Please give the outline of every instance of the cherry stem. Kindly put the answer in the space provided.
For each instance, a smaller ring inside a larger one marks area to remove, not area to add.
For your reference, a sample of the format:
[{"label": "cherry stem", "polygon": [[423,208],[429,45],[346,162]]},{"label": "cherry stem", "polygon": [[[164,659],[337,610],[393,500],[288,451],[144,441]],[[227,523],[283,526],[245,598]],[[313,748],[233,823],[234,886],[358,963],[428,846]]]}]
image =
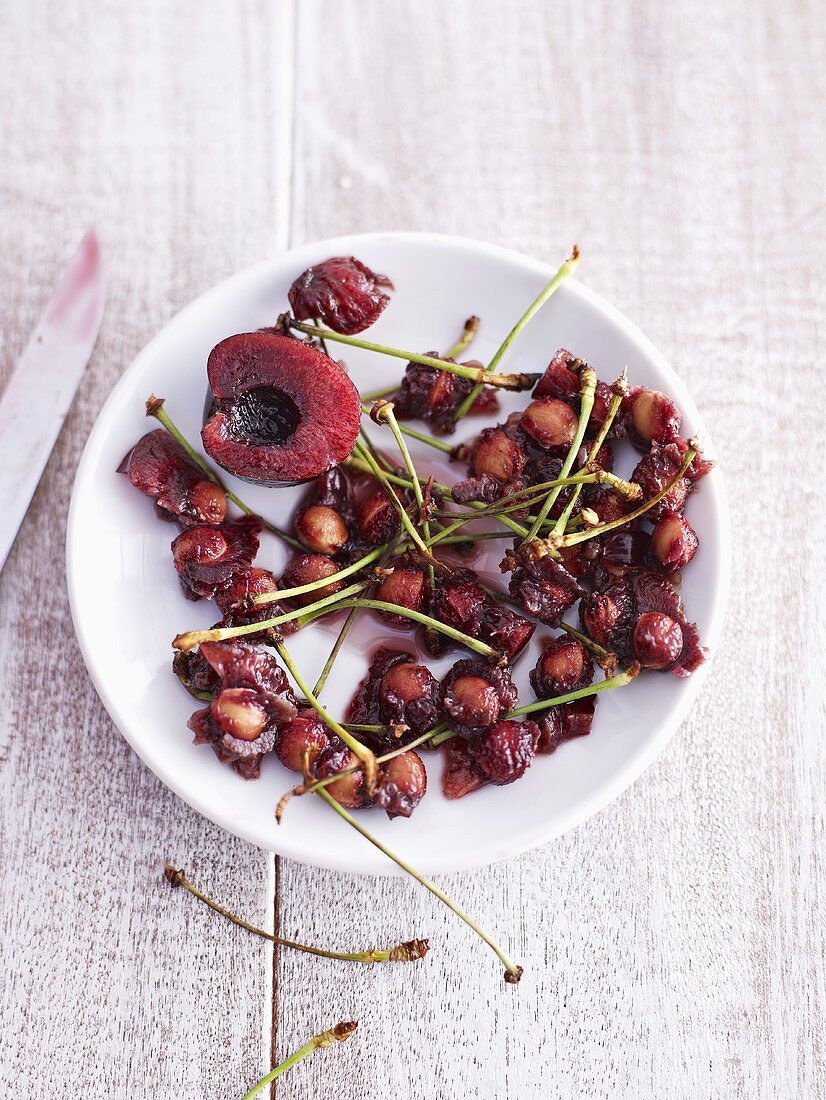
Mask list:
[{"label": "cherry stem", "polygon": [[680,467],[673,480],[641,506],[635,510],[621,517],[585,530],[562,536],[551,535],[547,540],[543,540],[551,549],[555,550],[561,547],[574,545],[592,538],[597,537],[609,531],[626,525],[635,521],[646,513],[667,495],[681,480],[698,452],[694,445],[690,446]]},{"label": "cherry stem", "polygon": [[440,568],[444,568],[433,556],[413,524],[405,507],[385,473],[379,466],[368,449],[357,441],[354,447],[364,459],[394,505],[399,516],[402,524],[419,552],[426,560]]},{"label": "cherry stem", "polygon": [[611,653],[605,648],[597,643],[590,636],[563,622],[558,625],[565,632],[579,641],[596,656],[603,658],[611,656]]},{"label": "cherry stem", "polygon": [[472,929],[495,953],[505,967],[505,981],[510,984],[517,984],[522,974],[522,968],[514,964],[492,937],[487,934],[472,918],[433,883],[403,859],[388,848],[367,830],[324,789],[319,789],[316,793],[336,811],[345,821],[375,847],[426,888]]},{"label": "cherry stem", "polygon": [[302,1060],[311,1055],[317,1050],[327,1048],[347,1039],[354,1033],[357,1027],[357,1021],[339,1022],[334,1028],[316,1035],[306,1044],[291,1054],[283,1061],[276,1066],[250,1088],[241,1100],[251,1100],[279,1076]]},{"label": "cherry stem", "polygon": [[405,942],[388,949],[370,949],[360,952],[342,952],[324,949],[292,941],[275,935],[240,918],[207,896],[188,879],[185,872],[164,861],[164,876],[173,888],[183,886],[190,894],[229,921],[253,934],[280,946],[322,957],[368,964],[386,962],[412,961],[425,955],[429,947],[428,940],[414,940]]},{"label": "cherry stem", "polygon": [[386,612],[402,616],[443,634],[491,661],[496,660],[497,665],[502,659],[502,655],[491,646],[467,635],[431,617],[406,607],[388,602],[364,598],[345,598],[333,606],[325,608],[308,617],[308,622],[330,612],[353,607],[362,607]]},{"label": "cherry stem", "polygon": [[[303,784],[291,789],[280,799],[275,812],[276,821],[280,824],[287,802],[295,795],[301,796],[312,793],[333,783],[339,779],[362,770],[362,765],[358,764],[318,780],[309,785]],[[448,726],[443,722],[416,738],[395,749],[377,757],[377,764],[382,764],[429,741],[443,732]],[[348,729],[376,732],[386,731],[387,727],[380,726],[372,727],[345,724]]]},{"label": "cherry stem", "polygon": [[291,588],[261,594],[253,597],[253,605],[262,606],[318,590],[351,576],[378,559],[387,550],[384,543],[334,574]]},{"label": "cherry stem", "polygon": [[[417,505],[425,543],[429,546],[431,537],[430,524],[419,477],[395,416],[393,403],[381,400],[375,403],[371,412],[371,418],[377,423],[387,423],[394,437],[411,481],[414,496]],[[430,584],[434,584],[434,574],[433,565],[429,563],[428,568]]]},{"label": "cherry stem", "polygon": [[[503,719],[511,719],[544,710],[554,706],[561,705],[617,687],[622,687],[629,683],[639,674],[640,668],[639,664],[634,664],[621,673],[592,685],[552,698],[539,701],[519,707],[505,714]],[[448,730],[433,737],[431,741],[431,746],[436,748],[455,735],[453,731]]]},{"label": "cherry stem", "polygon": [[204,473],[206,477],[224,491],[228,499],[247,515],[259,516],[264,524],[265,528],[288,544],[302,551],[303,547],[298,540],[274,524],[266,520],[225,486],[206,461],[189,443],[166,412],[164,399],[151,395],[146,402],[146,415],[154,417],[179,444],[198,468]]},{"label": "cherry stem", "polygon": [[349,612],[342,626],[313,689],[314,694],[318,697],[325,687],[328,677],[359,612],[359,607],[353,607]]},{"label": "cherry stem", "polygon": [[[635,483],[626,481],[607,471],[598,469],[593,471],[582,471],[565,478],[560,478],[516,491],[489,505],[482,505],[484,511],[479,510],[477,515],[467,517],[468,522],[473,519],[496,518],[517,511],[528,511],[545,498],[549,488],[573,486],[578,488],[586,484],[610,484],[620,495],[633,500],[640,499],[642,489]],[[433,513],[436,518],[455,518],[458,513],[445,511]],[[472,505],[480,502],[465,502]]]},{"label": "cherry stem", "polygon": [[338,609],[339,600],[347,596],[354,595],[368,587],[371,581],[360,581],[307,606],[287,612],[266,620],[234,626],[191,631],[178,635],[173,641],[173,647],[180,650],[187,651],[205,642],[220,642],[270,629],[274,629],[287,622],[298,620],[300,627],[318,617],[318,612],[325,613]]},{"label": "cherry stem", "polygon": [[[594,462],[605,440],[622,402],[628,393],[627,368],[624,368],[620,376],[614,384],[612,400],[609,409],[601,427],[592,445],[587,459],[586,466]],[[573,510],[581,492],[581,486],[577,486],[573,492],[565,508],[558,518],[552,533],[556,535],[565,533]],[[617,478],[626,487],[634,484]],[[639,498],[639,486],[636,486]]]},{"label": "cherry stem", "polygon": [[[472,342],[481,320],[476,316],[472,316],[466,320],[462,333],[457,341],[446,353],[446,358],[454,359],[468,348]],[[398,392],[400,384],[396,384],[362,394],[361,399],[365,406],[378,399],[388,397]],[[429,443],[439,442],[433,440],[432,437],[424,436],[422,441]],[[412,431],[408,429],[406,433],[413,435]]]},{"label": "cherry stem", "polygon": [[543,710],[553,706],[565,704],[618,687],[622,687],[633,681],[640,672],[640,664],[634,663],[622,672],[616,675],[580,689],[549,699],[542,700],[521,706],[506,714],[505,718],[509,719]]},{"label": "cherry stem", "polygon": [[[527,528],[506,516],[496,518],[516,534],[523,538],[527,535]],[[386,474],[389,482],[412,490],[412,483],[409,478],[405,478],[397,474]],[[440,495],[453,500],[451,487],[439,482],[433,481],[432,488]],[[359,469],[364,469],[365,465],[358,459],[350,458],[345,461],[347,465]],[[476,511],[486,510],[486,505],[481,502],[465,502]],[[419,478],[420,483],[423,483],[423,479]]]},{"label": "cherry stem", "polygon": [[[435,536],[431,542],[431,547],[441,545],[471,543],[488,540],[509,539],[513,537],[511,533],[506,531],[475,532],[471,534],[448,534],[449,529],[445,528],[442,532]],[[475,517],[470,517],[467,522],[471,522]],[[458,525],[454,525],[453,530],[458,529]]]},{"label": "cherry stem", "polygon": [[[580,380],[580,391],[581,397],[579,417],[576,431],[567,455],[560,471],[560,479],[567,478],[573,465],[582,442],[593,406],[596,383],[596,374],[590,367],[584,366],[581,371]],[[561,485],[551,490],[533,523],[525,541],[534,539],[548,516],[562,489]]]},{"label": "cherry stem", "polygon": [[[570,257],[564,262],[556,273],[532,302],[507,335],[489,363],[488,372],[495,372],[504,356],[514,341],[534,316],[570,275],[575,271],[580,259],[579,247],[574,243]],[[460,404],[455,415],[455,421],[462,419],[470,409],[482,388],[481,384],[477,384]]]},{"label": "cherry stem", "polygon": [[367,433],[362,422],[359,429],[359,434],[363,442],[363,445],[367,447],[376,462],[387,472],[392,472],[394,468],[390,460],[377,449]]},{"label": "cherry stem", "polygon": [[480,325],[480,317],[473,315],[465,321],[461,335],[457,341],[446,353],[446,357],[450,359],[455,359],[465,351],[466,351],[473,341]]},{"label": "cherry stem", "polygon": [[[316,684],[313,689],[314,693],[318,698],[325,685],[331,670],[358,615],[360,608],[351,608],[341,628]],[[383,551],[381,564],[397,553],[401,538],[392,543],[388,543],[379,548]]]},{"label": "cherry stem", "polygon": [[360,394],[363,409],[367,411],[369,404],[380,398],[384,398],[396,393],[400,386],[396,384],[378,390],[370,391],[366,393]]},{"label": "cherry stem", "polygon": [[[319,343],[324,354],[330,357],[328,349],[325,341],[323,336],[318,336]],[[318,319],[314,319],[313,323],[318,330],[322,327]]]},{"label": "cherry stem", "polygon": [[[453,449],[452,445],[412,428],[405,426],[399,426],[399,430],[405,435],[423,443],[445,454],[450,453]],[[362,404],[362,410],[368,414],[371,407],[366,398],[365,398]],[[397,386],[390,391],[392,393],[396,392]]]},{"label": "cherry stem", "polygon": [[360,348],[364,350],[402,359],[449,372],[482,384],[488,384],[506,389],[519,391],[530,389],[540,377],[536,373],[494,374],[482,368],[475,368],[449,362],[445,360],[363,340],[327,329],[317,329],[313,326],[297,321],[288,315],[285,320],[289,327],[312,336],[322,336],[328,340]]},{"label": "cherry stem", "polygon": [[321,719],[359,758],[363,762],[368,793],[372,794],[376,785],[377,768],[375,755],[368,747],[364,745],[339,723],[331,717],[303,679],[283,642],[277,640],[272,643],[299,690],[304,696],[308,704],[314,709]]}]

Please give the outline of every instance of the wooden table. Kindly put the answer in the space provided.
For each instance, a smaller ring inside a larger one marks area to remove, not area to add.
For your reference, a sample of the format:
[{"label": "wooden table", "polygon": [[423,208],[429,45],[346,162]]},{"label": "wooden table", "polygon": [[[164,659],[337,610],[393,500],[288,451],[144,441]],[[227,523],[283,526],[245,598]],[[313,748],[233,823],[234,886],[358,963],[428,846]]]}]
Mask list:
[{"label": "wooden table", "polygon": [[[104,240],[110,296],[98,347],[0,584],[0,930],[4,973],[0,991],[0,1092],[4,1096],[232,1098],[312,1033],[344,1017],[362,1021],[356,1038],[281,1078],[281,1098],[699,1098],[824,1096],[824,938],[823,520],[816,488],[823,463],[826,206],[824,18],[814,3],[564,0],[560,3],[318,0],[112,4],[80,0],[32,0],[0,7],[1,384],[86,225],[95,220]],[[511,945],[527,972],[513,990],[465,928],[408,881],[353,879],[273,859],[213,827],[168,792],[125,745],[95,696],[72,635],[63,572],[65,514],[78,455],[106,394],[137,351],[186,301],[235,270],[293,244],[342,232],[380,228],[432,229],[493,240],[555,262],[574,238],[583,246],[582,278],[638,321],[683,374],[706,418],[729,486],[736,560],[726,636],[699,703],[660,760],[622,799],[562,839],[519,860],[449,880],[452,893]],[[433,953],[418,967],[359,968],[277,951],[232,928],[161,882],[163,855],[188,867],[202,885],[251,919],[315,941],[369,945],[414,931],[431,934]]]}]

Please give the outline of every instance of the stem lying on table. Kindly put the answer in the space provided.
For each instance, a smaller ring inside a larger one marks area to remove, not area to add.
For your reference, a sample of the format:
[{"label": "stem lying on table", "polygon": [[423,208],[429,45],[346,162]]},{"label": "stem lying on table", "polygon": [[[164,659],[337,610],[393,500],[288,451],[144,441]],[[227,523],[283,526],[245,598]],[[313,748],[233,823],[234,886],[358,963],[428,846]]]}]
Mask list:
[{"label": "stem lying on table", "polygon": [[180,886],[215,912],[231,922],[255,935],[278,945],[313,955],[346,961],[352,961],[367,964],[387,962],[401,962],[412,961],[424,957],[429,948],[429,942],[425,940],[412,940],[397,945],[389,949],[370,949],[359,952],[343,952],[324,949],[285,939],[249,923],[229,911],[206,895],[187,878],[185,872],[164,861],[164,876],[173,888]]},{"label": "stem lying on table", "polygon": [[283,1073],[317,1050],[326,1048],[349,1038],[357,1028],[357,1021],[341,1022],[331,1029],[315,1036],[306,1044],[291,1054],[259,1080],[245,1095],[241,1100],[251,1100]]},{"label": "stem lying on table", "polygon": [[[580,257],[578,246],[574,244],[571,255],[562,265],[550,281],[532,302],[510,331],[490,362],[488,372],[495,372],[508,349],[522,330],[545,303],[574,271],[578,265]],[[455,420],[460,420],[465,416],[473,404],[483,386],[478,383],[457,408]]]},{"label": "stem lying on table", "polygon": [[434,884],[370,833],[324,789],[318,789],[317,794],[321,798],[353,828],[357,831],[369,842],[432,893],[473,930],[495,953],[505,967],[505,981],[510,984],[518,983],[523,972],[521,967],[514,964],[499,945],[462,909]]}]

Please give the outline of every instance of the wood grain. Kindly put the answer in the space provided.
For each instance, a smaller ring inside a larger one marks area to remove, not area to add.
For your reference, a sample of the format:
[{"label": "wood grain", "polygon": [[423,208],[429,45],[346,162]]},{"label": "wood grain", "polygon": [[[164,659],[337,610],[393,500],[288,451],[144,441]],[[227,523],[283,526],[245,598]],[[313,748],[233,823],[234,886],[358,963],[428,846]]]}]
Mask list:
[{"label": "wood grain", "polygon": [[192,296],[286,241],[284,181],[289,179],[289,125],[277,69],[285,17],[265,4],[119,5],[37,3],[0,10],[0,78],[3,216],[0,227],[2,367],[10,369],[87,223],[97,221],[108,267],[108,304],[98,347],[0,584],[0,690],[8,703],[0,731],[3,779],[0,800],[0,921],[4,977],[0,987],[0,1095],[187,1098],[239,1095],[269,1061],[271,955],[266,946],[221,923],[161,881],[160,861],[165,855],[189,868],[195,879],[256,921],[272,921],[272,858],[228,836],[180,803],[137,759],[108,720],[87,676],[73,636],[64,586],[64,527],[69,494],[81,447],[110,388],[140,347]]},{"label": "wood grain", "polygon": [[[826,1097],[826,942],[824,908],[823,524],[815,498],[816,472],[825,460],[817,355],[824,342],[824,24],[814,3],[676,0],[675,4],[453,0],[453,4],[324,0],[283,3],[111,5],[37,0],[0,9],[0,195],[0,382],[11,366],[86,222],[97,220],[109,259],[109,304],[99,347],[0,585],[0,686],[10,706],[0,728],[0,932],[5,975],[0,990],[0,1093],[42,1096],[237,1097],[266,1066],[339,1018],[359,1018],[360,1030],[346,1046],[318,1055],[279,1081],[277,1097],[509,1098]],[[197,818],[148,773],[115,732],[89,684],[73,639],[62,577],[64,513],[80,448],[113,381],[146,339],[194,293],[272,250],[338,232],[421,227],[490,239],[554,261],[575,238],[584,249],[583,278],[639,322],[685,377],[705,417],[729,487],[736,561],[726,634],[700,702],[657,764],[608,810],[552,845],[505,865],[444,880],[458,900],[508,944],[527,972],[518,989],[504,987],[498,964],[458,922],[409,882],[346,877],[280,861],[276,884],[270,859]],[[156,860],[166,853],[253,920],[277,920],[281,933],[352,947],[429,934],[433,952],[419,965],[359,968],[278,952],[274,1001],[268,950],[161,886]]]}]

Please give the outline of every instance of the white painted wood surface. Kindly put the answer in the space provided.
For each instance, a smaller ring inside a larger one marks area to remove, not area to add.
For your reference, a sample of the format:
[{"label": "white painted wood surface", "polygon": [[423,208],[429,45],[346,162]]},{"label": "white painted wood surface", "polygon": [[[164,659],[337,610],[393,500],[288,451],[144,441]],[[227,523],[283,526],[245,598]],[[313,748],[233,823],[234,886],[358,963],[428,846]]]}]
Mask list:
[{"label": "white painted wood surface", "polygon": [[[98,349],[0,585],[0,947],[0,1096],[231,1098],[316,1030],[344,1017],[361,1020],[357,1037],[284,1076],[275,1093],[286,1098],[503,1098],[824,1097],[826,996],[824,912],[823,530],[815,484],[825,458],[820,360],[824,339],[826,32],[817,4],[661,2],[430,0],[95,4],[90,0],[33,0],[0,6],[0,384],[88,221],[98,222],[109,265],[109,303]],[[508,864],[450,879],[451,892],[507,941],[527,971],[518,989],[503,988],[498,968],[465,930],[407,881],[354,879],[280,862],[227,836],[176,800],[137,760],[103,714],[73,640],[63,580],[63,530],[71,481],[82,444],[111,385],[145,340],[185,302],[215,281],[293,241],[370,228],[427,228],[488,238],[554,261],[575,238],[584,248],[583,278],[638,322],[683,373],[706,417],[729,484],[736,560],[727,635],[699,704],[659,762],[611,808],[552,845]],[[253,920],[275,920],[282,933],[351,946],[430,934],[434,950],[419,967],[356,968],[268,950],[162,885],[158,859],[167,854]]]}]

